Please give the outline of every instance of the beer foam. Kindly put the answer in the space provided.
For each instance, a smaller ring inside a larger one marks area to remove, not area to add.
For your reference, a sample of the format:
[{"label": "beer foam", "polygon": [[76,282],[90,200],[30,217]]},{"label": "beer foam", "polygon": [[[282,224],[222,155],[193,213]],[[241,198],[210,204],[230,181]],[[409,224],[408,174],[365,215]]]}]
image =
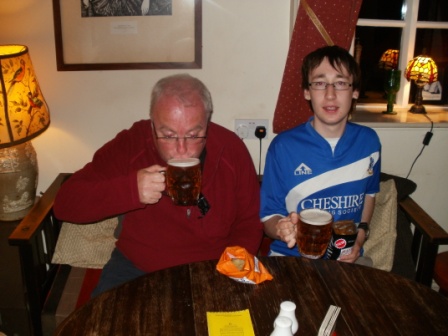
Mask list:
[{"label": "beer foam", "polygon": [[318,209],[306,209],[301,211],[299,215],[301,220],[302,220],[306,223],[314,225],[325,225],[332,221],[332,215],[328,212],[324,210]]},{"label": "beer foam", "polygon": [[183,159],[172,159],[168,160],[167,164],[176,167],[191,167],[196,165],[200,163],[200,160],[197,158],[187,158]]}]

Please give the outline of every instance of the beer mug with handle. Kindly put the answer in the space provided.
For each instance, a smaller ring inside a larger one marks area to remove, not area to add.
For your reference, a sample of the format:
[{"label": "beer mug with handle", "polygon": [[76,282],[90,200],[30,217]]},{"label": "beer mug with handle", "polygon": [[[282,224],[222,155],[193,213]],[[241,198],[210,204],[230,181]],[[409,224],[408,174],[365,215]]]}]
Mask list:
[{"label": "beer mug with handle", "polygon": [[187,206],[196,205],[201,191],[201,173],[200,160],[197,158],[187,158],[185,159],[172,159],[167,162],[168,166],[166,172],[166,178],[167,192],[174,204],[178,205]]},{"label": "beer mug with handle", "polygon": [[303,256],[312,259],[317,259],[322,257],[326,251],[332,235],[332,230],[333,216],[328,211],[320,209],[304,209],[299,214],[299,220],[297,230],[297,242],[299,253]]}]

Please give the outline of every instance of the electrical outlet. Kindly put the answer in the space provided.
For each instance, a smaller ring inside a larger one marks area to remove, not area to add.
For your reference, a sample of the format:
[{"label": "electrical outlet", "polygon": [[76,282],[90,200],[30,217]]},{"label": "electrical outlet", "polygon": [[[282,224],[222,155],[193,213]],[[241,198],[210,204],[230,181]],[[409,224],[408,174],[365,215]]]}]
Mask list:
[{"label": "electrical outlet", "polygon": [[269,138],[268,137],[267,135],[269,129],[268,124],[269,126],[269,120],[267,119],[235,119],[235,133],[242,139],[254,139],[258,140],[258,139],[255,135],[255,131],[257,126],[264,126],[266,129],[266,135],[265,139]]}]

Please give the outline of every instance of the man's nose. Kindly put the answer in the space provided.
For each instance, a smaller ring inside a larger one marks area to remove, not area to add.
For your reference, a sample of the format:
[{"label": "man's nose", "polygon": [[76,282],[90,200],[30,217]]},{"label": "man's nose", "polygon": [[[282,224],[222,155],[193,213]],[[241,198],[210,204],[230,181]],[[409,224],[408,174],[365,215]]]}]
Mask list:
[{"label": "man's nose", "polygon": [[336,92],[335,88],[333,84],[328,84],[325,89],[325,96],[328,98],[332,98],[336,96]]},{"label": "man's nose", "polygon": [[187,142],[185,138],[178,138],[176,144],[177,148],[177,152],[180,154],[183,154],[187,152]]}]

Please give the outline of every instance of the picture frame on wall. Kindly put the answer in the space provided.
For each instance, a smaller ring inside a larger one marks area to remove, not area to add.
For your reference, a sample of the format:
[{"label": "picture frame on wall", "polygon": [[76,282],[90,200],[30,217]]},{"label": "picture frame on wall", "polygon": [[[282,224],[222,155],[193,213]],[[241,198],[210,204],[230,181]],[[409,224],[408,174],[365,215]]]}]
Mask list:
[{"label": "picture frame on wall", "polygon": [[[200,69],[202,65],[202,0],[135,0],[131,1],[121,0],[53,0],[53,11],[55,34],[56,58],[58,71],[151,69]],[[120,6],[119,2],[127,2],[126,6]],[[135,9],[131,7],[128,3],[134,3]],[[126,7],[126,12],[121,10]]]}]

